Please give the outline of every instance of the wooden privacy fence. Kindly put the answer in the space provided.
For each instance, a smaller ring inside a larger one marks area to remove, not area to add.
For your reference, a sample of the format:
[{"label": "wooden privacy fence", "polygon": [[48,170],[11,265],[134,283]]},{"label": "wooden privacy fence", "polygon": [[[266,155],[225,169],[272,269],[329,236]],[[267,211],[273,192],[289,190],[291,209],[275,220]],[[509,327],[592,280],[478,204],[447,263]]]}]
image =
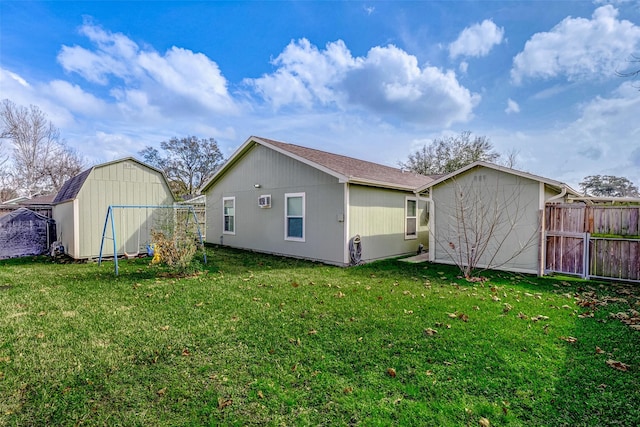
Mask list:
[{"label": "wooden privacy fence", "polygon": [[620,206],[588,205],[580,203],[570,203],[566,204],[547,204],[545,215],[545,271],[579,275],[584,278],[604,278],[640,282],[640,206]]}]

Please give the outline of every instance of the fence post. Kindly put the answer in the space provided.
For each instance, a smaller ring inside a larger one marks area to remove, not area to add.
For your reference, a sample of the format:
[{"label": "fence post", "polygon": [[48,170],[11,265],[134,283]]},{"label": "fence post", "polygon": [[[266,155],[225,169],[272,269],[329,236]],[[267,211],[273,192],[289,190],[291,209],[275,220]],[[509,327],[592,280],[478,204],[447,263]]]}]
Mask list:
[{"label": "fence post", "polygon": [[583,279],[589,280],[590,271],[589,270],[590,250],[589,252],[590,233],[586,232],[584,235],[583,252]]}]

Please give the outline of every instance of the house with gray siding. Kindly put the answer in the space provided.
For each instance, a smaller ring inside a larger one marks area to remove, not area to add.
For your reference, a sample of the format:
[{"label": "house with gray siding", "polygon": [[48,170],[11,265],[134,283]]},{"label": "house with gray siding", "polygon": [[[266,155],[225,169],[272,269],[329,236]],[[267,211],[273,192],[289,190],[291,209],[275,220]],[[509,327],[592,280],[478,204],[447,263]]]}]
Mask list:
[{"label": "house with gray siding", "polygon": [[566,201],[568,196],[579,196],[578,192],[561,182],[486,162],[478,161],[428,183],[416,190],[423,195],[430,205],[429,225],[430,231],[429,260],[434,262],[461,265],[470,256],[477,256],[477,267],[497,269],[542,275],[544,271],[544,252],[545,207],[546,203]]},{"label": "house with gray siding", "polygon": [[427,246],[429,239],[427,223],[427,202],[416,196],[416,189],[426,186],[433,178],[408,172],[395,168],[310,148],[252,136],[241,146],[203,187],[202,193],[206,195],[206,242],[262,252],[315,260],[330,264],[345,265],[352,263],[352,254],[356,253],[363,262],[415,253],[420,245]]},{"label": "house with gray siding", "polygon": [[[100,253],[100,245],[107,212],[109,205],[174,205],[175,198],[164,175],[161,171],[131,157],[93,166],[65,182],[53,201],[53,217],[56,223],[58,239],[63,245],[67,254],[76,259],[97,258]],[[150,232],[159,213],[151,208],[119,210],[115,211],[116,236],[118,244],[117,254],[134,253],[142,249],[150,240]],[[112,245],[106,245],[108,252],[102,255],[113,256]]]}]

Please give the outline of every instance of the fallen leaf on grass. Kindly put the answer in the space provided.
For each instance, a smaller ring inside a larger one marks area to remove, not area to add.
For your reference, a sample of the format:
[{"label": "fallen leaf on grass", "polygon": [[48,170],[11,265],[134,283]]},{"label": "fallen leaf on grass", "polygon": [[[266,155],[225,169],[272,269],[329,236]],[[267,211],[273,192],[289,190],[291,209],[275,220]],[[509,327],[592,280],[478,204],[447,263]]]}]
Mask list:
[{"label": "fallen leaf on grass", "polygon": [[459,316],[455,313],[447,313],[448,315],[448,317],[452,318],[456,318]]},{"label": "fallen leaf on grass", "polygon": [[166,331],[170,329],[170,326],[168,325],[166,325],[159,328],[162,331]]},{"label": "fallen leaf on grass", "polygon": [[607,365],[615,369],[625,372],[630,368],[630,365],[628,365],[619,361],[615,361],[615,360],[610,359],[606,361]]},{"label": "fallen leaf on grass", "polygon": [[589,311],[586,312],[577,316],[580,318],[590,318],[594,317],[594,313]]},{"label": "fallen leaf on grass", "polygon": [[313,329],[309,331],[308,334],[311,335],[316,335],[318,333],[317,330]]},{"label": "fallen leaf on grass", "polygon": [[424,331],[425,334],[429,336],[432,336],[438,333],[438,331],[434,329],[430,328],[426,328]]},{"label": "fallen leaf on grass", "polygon": [[291,286],[295,288],[299,287],[299,284],[297,282],[293,282],[292,281]]},{"label": "fallen leaf on grass", "polygon": [[157,395],[161,397],[165,395],[167,390],[167,388],[165,387],[157,391]]},{"label": "fallen leaf on grass", "polygon": [[503,312],[504,313],[506,314],[507,313],[511,310],[512,310],[513,307],[509,304],[508,303],[504,303]]},{"label": "fallen leaf on grass", "polygon": [[190,351],[186,348],[182,350],[182,356],[185,356],[186,357],[191,355]]},{"label": "fallen leaf on grass", "polygon": [[627,313],[623,312],[620,312],[616,313],[610,313],[610,317],[613,318],[621,320],[625,320],[629,319],[630,316]]},{"label": "fallen leaf on grass", "polygon": [[343,389],[343,393],[346,394],[351,394],[353,392],[353,388],[351,387],[347,387]]},{"label": "fallen leaf on grass", "polygon": [[532,317],[531,316],[531,321],[536,322],[540,320],[548,320],[549,318],[548,316],[540,315]]},{"label": "fallen leaf on grass", "polygon": [[468,322],[469,318],[469,316],[463,313],[462,313],[457,316],[457,317],[465,322]]},{"label": "fallen leaf on grass", "polygon": [[395,378],[396,376],[396,370],[393,368],[388,368],[387,371],[387,373],[390,377]]},{"label": "fallen leaf on grass", "polygon": [[598,354],[602,354],[606,352],[600,348],[601,347],[596,346],[595,353]]},{"label": "fallen leaf on grass", "polygon": [[490,423],[489,419],[482,417],[481,417],[479,421],[479,425],[482,427],[490,427]]},{"label": "fallen leaf on grass", "polygon": [[196,303],[195,306],[196,307],[202,307],[204,304],[204,302],[198,302],[200,303]]},{"label": "fallen leaf on grass", "polygon": [[334,295],[337,298],[344,298],[346,295],[340,291],[338,293]]},{"label": "fallen leaf on grass", "polygon": [[230,399],[218,398],[218,409],[221,410],[231,405],[234,402]]},{"label": "fallen leaf on grass", "polygon": [[561,336],[558,338],[569,343],[573,343],[572,344],[577,342],[577,338],[569,336],[565,337],[563,336]]},{"label": "fallen leaf on grass", "polygon": [[261,399],[265,398],[264,397],[264,395],[262,391],[260,389],[257,393],[258,397]]},{"label": "fallen leaf on grass", "polygon": [[529,319],[528,318],[528,316],[521,312],[519,312],[518,315],[519,318],[525,320]]}]

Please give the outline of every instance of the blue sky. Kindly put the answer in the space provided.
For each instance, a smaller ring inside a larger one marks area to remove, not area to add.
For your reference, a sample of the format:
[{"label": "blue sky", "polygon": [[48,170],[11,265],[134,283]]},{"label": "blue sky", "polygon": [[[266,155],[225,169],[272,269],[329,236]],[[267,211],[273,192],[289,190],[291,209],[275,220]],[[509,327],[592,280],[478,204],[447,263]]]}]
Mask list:
[{"label": "blue sky", "polygon": [[640,56],[640,1],[455,1],[367,2],[345,1],[252,2],[142,1],[133,2],[65,1],[34,2],[0,1],[0,96],[21,105],[37,104],[59,129],[63,138],[91,164],[128,156],[175,136],[215,137],[227,157],[252,134],[395,166],[413,151],[437,138],[467,130],[489,138],[499,153],[517,152],[517,168],[576,186],[583,177],[594,174],[625,176],[640,185],[640,80],[620,78],[615,72],[628,70],[631,55]]}]

